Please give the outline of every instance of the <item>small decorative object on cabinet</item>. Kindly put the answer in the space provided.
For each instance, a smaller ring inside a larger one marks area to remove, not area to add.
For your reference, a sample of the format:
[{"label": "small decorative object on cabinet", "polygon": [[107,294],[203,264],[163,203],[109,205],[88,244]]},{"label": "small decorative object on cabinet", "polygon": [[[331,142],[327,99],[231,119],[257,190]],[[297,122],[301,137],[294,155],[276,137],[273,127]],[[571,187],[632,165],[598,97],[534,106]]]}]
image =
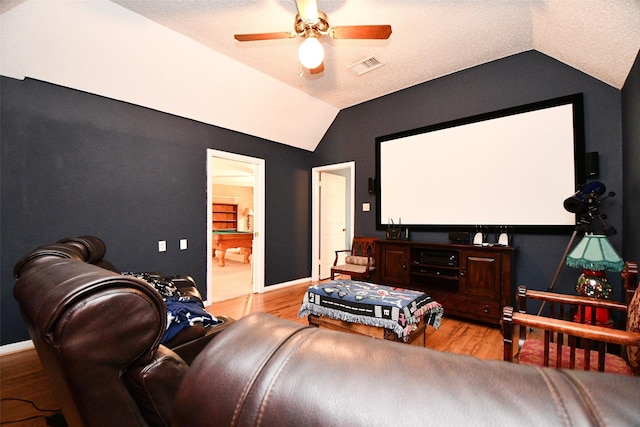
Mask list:
[{"label": "small decorative object on cabinet", "polygon": [[376,281],[381,284],[401,287],[423,291],[443,305],[445,314],[499,325],[503,307],[511,304],[510,296],[512,271],[512,256],[513,248],[500,246],[481,246],[400,241],[378,240],[376,244]]}]

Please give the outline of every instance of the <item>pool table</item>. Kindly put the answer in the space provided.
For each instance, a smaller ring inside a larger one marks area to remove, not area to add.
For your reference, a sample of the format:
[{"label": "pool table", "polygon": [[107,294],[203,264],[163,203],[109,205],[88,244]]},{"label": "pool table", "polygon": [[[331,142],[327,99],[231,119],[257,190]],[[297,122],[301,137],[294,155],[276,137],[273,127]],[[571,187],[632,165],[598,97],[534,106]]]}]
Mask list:
[{"label": "pool table", "polygon": [[212,239],[213,257],[217,256],[216,252],[219,251],[218,261],[221,268],[225,266],[226,249],[240,247],[243,255],[244,255],[244,263],[248,263],[252,250],[253,232],[242,232],[234,230],[214,230],[212,233]]}]

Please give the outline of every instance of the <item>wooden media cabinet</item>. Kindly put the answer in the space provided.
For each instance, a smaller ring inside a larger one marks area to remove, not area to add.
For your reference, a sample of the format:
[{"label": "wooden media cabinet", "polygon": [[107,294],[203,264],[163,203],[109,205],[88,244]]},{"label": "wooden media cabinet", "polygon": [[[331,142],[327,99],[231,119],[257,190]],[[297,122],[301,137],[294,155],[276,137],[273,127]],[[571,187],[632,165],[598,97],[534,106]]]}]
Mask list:
[{"label": "wooden media cabinet", "polygon": [[503,306],[511,305],[512,247],[450,244],[390,240],[378,240],[376,244],[376,283],[424,291],[444,307],[444,314],[499,325]]}]

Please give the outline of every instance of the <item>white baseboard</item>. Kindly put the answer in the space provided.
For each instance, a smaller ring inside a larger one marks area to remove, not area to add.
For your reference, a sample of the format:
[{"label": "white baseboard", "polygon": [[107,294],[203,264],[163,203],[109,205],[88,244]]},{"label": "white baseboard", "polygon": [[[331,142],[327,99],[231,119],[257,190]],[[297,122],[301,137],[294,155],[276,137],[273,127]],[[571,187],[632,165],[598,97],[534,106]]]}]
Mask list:
[{"label": "white baseboard", "polygon": [[10,354],[27,350],[34,349],[34,343],[30,340],[20,342],[8,344],[0,346],[0,356],[2,356]]},{"label": "white baseboard", "polygon": [[293,280],[294,281],[284,282],[277,284],[266,286],[259,293],[263,293],[272,291],[285,288],[291,286],[297,285],[305,283],[309,283],[311,280],[310,276],[309,278],[305,278]]}]

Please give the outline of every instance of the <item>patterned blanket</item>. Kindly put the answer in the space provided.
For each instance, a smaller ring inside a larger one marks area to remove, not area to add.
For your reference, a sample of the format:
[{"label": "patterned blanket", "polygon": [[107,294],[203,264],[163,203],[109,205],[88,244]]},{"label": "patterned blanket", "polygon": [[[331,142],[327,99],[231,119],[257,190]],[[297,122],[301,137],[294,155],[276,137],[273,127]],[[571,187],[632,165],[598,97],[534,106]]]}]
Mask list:
[{"label": "patterned blanket", "polygon": [[401,338],[406,341],[411,333],[417,329],[417,325],[423,317],[425,322],[438,330],[443,313],[443,308],[440,304],[424,293],[418,291],[392,287],[365,282],[348,280],[335,280],[328,282],[312,285],[306,292],[301,306],[298,313],[298,317],[304,317],[310,314],[356,323],[385,328],[392,330]]},{"label": "patterned blanket", "polygon": [[199,298],[188,296],[182,296],[170,277],[165,277],[158,274],[152,274],[144,272],[122,272],[123,275],[135,277],[143,280],[156,290],[162,297],[165,303],[167,310],[166,314],[167,316],[166,329],[160,344],[165,344],[175,337],[180,332],[198,322],[206,327],[220,323],[215,317],[206,311],[202,302]]}]

